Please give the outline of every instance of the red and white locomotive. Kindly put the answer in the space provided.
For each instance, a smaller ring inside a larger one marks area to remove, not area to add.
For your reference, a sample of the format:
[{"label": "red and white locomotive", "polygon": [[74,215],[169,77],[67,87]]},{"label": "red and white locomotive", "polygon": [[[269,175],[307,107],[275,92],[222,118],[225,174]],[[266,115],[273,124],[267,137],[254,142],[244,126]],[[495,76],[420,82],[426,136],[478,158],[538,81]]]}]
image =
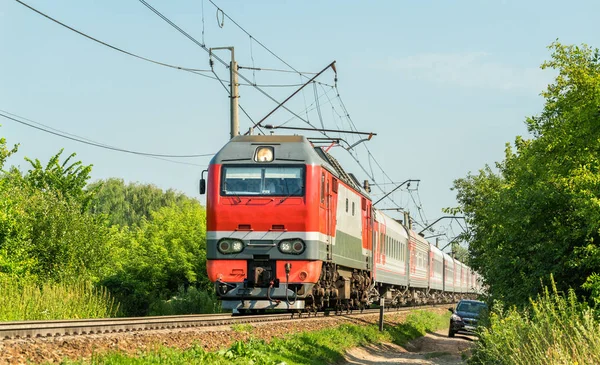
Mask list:
[{"label": "red and white locomotive", "polygon": [[267,309],[288,310],[354,309],[364,307],[381,296],[393,305],[449,301],[479,292],[478,276],[470,268],[441,251],[404,225],[374,208],[367,192],[353,175],[346,172],[333,157],[320,147],[316,147],[304,136],[237,136],[227,143],[211,160],[207,179],[201,181],[201,193],[207,192],[207,270],[224,308],[242,313]]}]

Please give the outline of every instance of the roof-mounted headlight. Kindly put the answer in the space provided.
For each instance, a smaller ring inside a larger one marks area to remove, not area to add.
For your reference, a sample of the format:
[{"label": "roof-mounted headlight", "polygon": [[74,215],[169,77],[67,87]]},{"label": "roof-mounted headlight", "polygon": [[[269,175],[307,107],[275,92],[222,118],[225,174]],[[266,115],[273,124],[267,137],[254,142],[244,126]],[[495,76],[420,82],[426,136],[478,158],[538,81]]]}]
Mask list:
[{"label": "roof-mounted headlight", "polygon": [[256,162],[269,162],[273,161],[274,157],[274,152],[273,147],[267,146],[261,146],[256,149],[255,158],[254,158]]}]

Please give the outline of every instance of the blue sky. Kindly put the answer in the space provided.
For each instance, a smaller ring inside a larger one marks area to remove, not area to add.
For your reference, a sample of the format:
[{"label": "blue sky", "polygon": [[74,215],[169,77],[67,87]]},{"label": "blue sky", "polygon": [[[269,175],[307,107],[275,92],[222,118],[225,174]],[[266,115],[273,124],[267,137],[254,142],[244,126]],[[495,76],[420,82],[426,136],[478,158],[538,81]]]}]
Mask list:
[{"label": "blue sky", "polygon": [[[553,71],[541,71],[538,66],[550,56],[546,47],[557,38],[562,42],[600,45],[597,19],[600,3],[594,1],[381,1],[214,1],[256,39],[298,70],[315,73],[336,59],[340,95],[357,129],[379,134],[366,144],[392,181],[420,179],[418,194],[401,189],[380,207],[402,206],[419,218],[430,222],[442,215],[441,208],[456,205],[455,194],[450,190],[453,180],[502,159],[505,143],[513,141],[516,135],[527,136],[524,119],[539,112],[544,102],[539,94],[552,79]],[[229,138],[229,102],[225,91],[218,81],[140,61],[90,41],[46,19],[12,0],[0,0],[0,109],[94,141],[131,150],[168,154],[190,154],[215,153]],[[138,1],[26,0],[28,4],[92,36],[142,56],[186,67],[208,69],[208,54],[157,17]],[[192,166],[109,151],[62,139],[3,119],[0,134],[11,143],[20,143],[19,153],[8,162],[26,168],[23,156],[46,161],[61,148],[93,166],[93,179],[114,177],[175,189],[197,198],[197,180],[210,158],[180,160],[201,166]],[[214,7],[208,0],[152,1],[152,5],[208,47],[234,46],[239,65],[265,68],[288,69],[227,19],[220,28]],[[333,88],[334,73],[327,71],[318,79],[326,85],[308,87],[287,106],[313,124],[349,129],[346,119],[337,116],[342,110]],[[240,104],[256,122],[276,105],[250,86],[240,86]],[[242,74],[257,84],[299,84],[302,80],[297,74],[242,70]],[[333,153],[362,180],[367,177],[346,152],[338,148]],[[280,101],[296,89],[291,87],[263,88]],[[281,110],[267,121],[276,125],[288,121],[293,115]],[[363,145],[355,150],[364,167],[371,170]],[[378,184],[390,180],[370,161]],[[216,63],[214,72],[227,79],[227,69]],[[240,112],[241,129],[247,130],[251,122]],[[314,108],[316,91],[322,118],[315,109],[305,114],[306,107]],[[306,123],[295,118],[285,125],[305,127]],[[461,232],[455,224],[448,236]],[[438,224],[438,231],[448,228],[447,222]],[[228,60],[228,52],[218,51],[220,57]],[[374,200],[383,194],[374,188]]]}]

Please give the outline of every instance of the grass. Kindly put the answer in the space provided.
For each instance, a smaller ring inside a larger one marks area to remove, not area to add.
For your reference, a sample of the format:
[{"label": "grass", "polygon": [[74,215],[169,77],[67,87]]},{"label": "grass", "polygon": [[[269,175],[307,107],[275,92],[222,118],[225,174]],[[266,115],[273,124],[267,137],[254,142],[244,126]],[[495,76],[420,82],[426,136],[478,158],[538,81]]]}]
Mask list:
[{"label": "grass", "polygon": [[248,333],[252,332],[252,331],[254,327],[250,324],[235,324],[231,326],[232,330],[236,332],[248,332]]},{"label": "grass", "polygon": [[480,340],[476,344],[469,364],[525,364],[529,365],[542,364],[600,364],[600,324],[594,310],[585,304],[579,303],[573,291],[563,294],[557,292],[556,287],[552,281],[552,292],[547,288],[535,300],[531,300],[529,309],[520,311],[514,308],[506,310],[500,305],[495,305],[490,314],[488,327],[481,329],[479,334]]},{"label": "grass", "polygon": [[[383,332],[379,332],[377,325],[358,325],[344,324],[335,328],[289,335],[284,338],[274,338],[269,343],[262,340],[252,339],[247,342],[236,342],[230,348],[216,352],[206,352],[197,344],[186,350],[182,350],[163,347],[153,351],[141,353],[135,356],[130,356],[119,353],[112,353],[94,356],[89,362],[74,362],[66,361],[65,364],[113,364],[117,365],[150,364],[244,364],[262,365],[327,364],[336,363],[343,359],[345,351],[354,347],[385,342],[403,343],[421,336],[430,331],[434,331],[446,325],[448,315],[439,315],[424,311],[417,311],[408,315],[405,322],[397,326],[386,325]],[[237,330],[246,330],[246,325],[238,325]]]},{"label": "grass", "polygon": [[0,321],[37,320],[95,318],[113,317],[117,314],[118,306],[104,288],[99,289],[89,282],[80,282],[71,284],[51,283],[41,284],[25,283],[5,278],[0,281]]}]

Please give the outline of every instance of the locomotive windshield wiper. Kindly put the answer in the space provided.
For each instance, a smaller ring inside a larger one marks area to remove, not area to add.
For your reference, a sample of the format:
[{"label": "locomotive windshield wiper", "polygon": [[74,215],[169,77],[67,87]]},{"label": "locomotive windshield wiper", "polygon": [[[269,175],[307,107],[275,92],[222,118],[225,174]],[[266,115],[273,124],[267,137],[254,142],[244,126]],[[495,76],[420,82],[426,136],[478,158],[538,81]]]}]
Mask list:
[{"label": "locomotive windshield wiper", "polygon": [[237,194],[230,192],[226,192],[226,196],[231,197],[232,197],[236,198],[238,203],[241,203],[242,200],[241,199]]},{"label": "locomotive windshield wiper", "polygon": [[297,188],[297,189],[290,193],[286,196],[282,198],[281,197],[280,203],[282,203],[290,197],[294,195],[296,195],[302,191],[304,187],[302,186],[301,186]]}]

